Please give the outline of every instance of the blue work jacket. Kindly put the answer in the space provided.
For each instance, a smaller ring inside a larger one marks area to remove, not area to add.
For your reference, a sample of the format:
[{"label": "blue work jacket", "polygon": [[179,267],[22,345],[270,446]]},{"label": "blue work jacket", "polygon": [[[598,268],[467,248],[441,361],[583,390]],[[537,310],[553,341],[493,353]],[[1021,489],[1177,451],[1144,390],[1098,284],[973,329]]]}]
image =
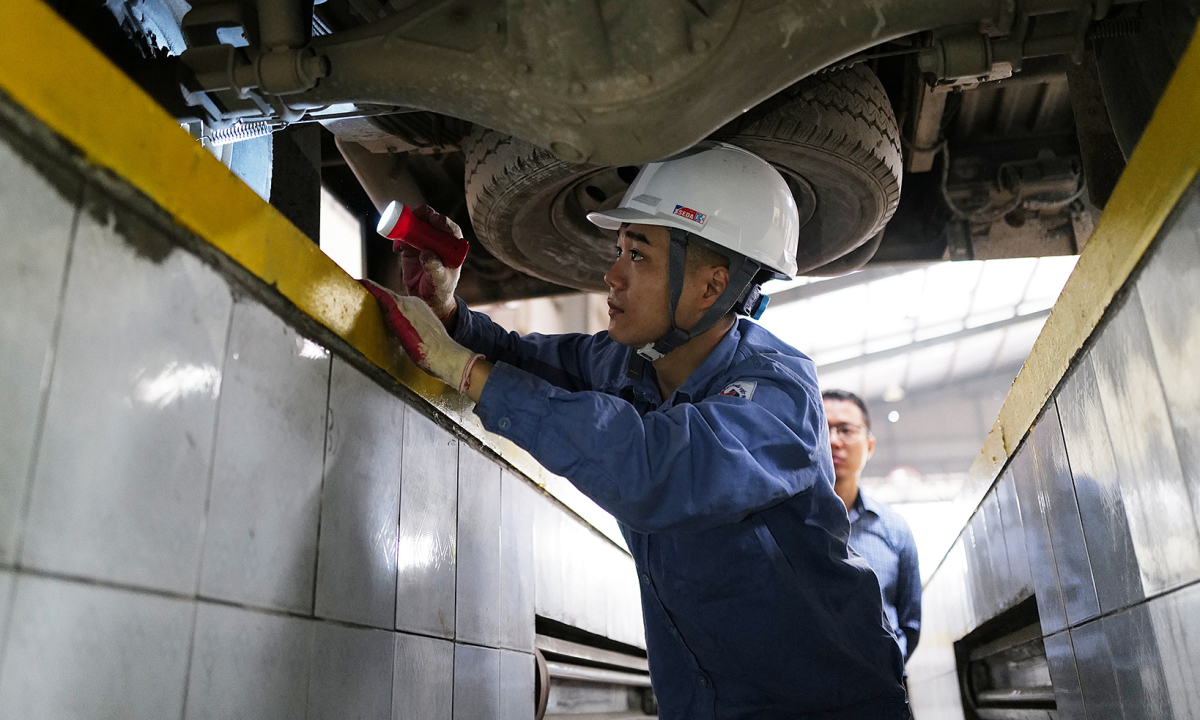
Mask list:
[{"label": "blue work jacket", "polygon": [[650,368],[640,382],[624,377],[629,351],[606,334],[544,336],[511,334],[459,301],[454,339],[495,363],[475,411],[485,427],[514,441],[552,472],[564,476],[618,520],[639,572],[650,672],[662,720],[835,718],[839,720],[889,720],[909,717],[901,680],[904,661],[883,615],[879,584],[865,561],[848,551],[849,524],[845,507],[833,491],[833,472],[825,417],[812,361],[752,322],[742,319],[677,391],[663,402]]}]

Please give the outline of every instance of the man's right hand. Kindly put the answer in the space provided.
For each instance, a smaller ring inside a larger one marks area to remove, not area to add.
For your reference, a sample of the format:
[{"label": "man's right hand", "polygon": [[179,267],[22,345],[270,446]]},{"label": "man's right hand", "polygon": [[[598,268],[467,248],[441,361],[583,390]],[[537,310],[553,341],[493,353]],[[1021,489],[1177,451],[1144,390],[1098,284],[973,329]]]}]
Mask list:
[{"label": "man's right hand", "polygon": [[[448,323],[454,316],[456,309],[455,291],[459,278],[461,268],[448,269],[437,254],[430,250],[420,250],[406,245],[400,250],[403,281],[409,295],[423,300],[443,323]],[[432,225],[435,229],[449,233],[461,239],[463,235],[458,225],[426,205],[412,209],[413,214]]]}]

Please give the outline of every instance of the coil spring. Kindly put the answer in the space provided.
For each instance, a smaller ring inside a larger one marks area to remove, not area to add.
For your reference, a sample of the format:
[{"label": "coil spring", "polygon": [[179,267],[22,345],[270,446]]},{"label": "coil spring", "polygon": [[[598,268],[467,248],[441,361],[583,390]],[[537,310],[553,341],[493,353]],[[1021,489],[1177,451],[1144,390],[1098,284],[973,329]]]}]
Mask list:
[{"label": "coil spring", "polygon": [[1137,35],[1140,31],[1140,19],[1136,17],[1122,17],[1103,20],[1093,24],[1088,34],[1091,39],[1107,39]]},{"label": "coil spring", "polygon": [[207,144],[213,146],[221,146],[258,138],[270,134],[283,127],[283,125],[266,121],[256,121],[245,123],[239,120],[229,127],[212,131],[207,137]]}]

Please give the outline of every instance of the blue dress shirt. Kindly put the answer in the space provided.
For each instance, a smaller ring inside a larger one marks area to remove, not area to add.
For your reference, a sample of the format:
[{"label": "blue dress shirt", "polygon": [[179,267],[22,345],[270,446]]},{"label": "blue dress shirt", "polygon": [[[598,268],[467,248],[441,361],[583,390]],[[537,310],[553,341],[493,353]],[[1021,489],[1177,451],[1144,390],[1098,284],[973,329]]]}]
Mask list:
[{"label": "blue dress shirt", "polygon": [[624,375],[629,350],[602,334],[518,337],[459,303],[454,339],[495,362],[475,411],[485,426],[527,450],[550,471],[565,477],[617,518],[639,572],[651,678],[663,720],[787,719],[890,720],[910,717],[901,681],[904,660],[884,618],[877,579],[866,563],[848,551],[849,524],[845,507],[834,493],[827,427],[812,361],[752,322],[742,319],[672,396],[662,401],[650,367],[640,382]]},{"label": "blue dress shirt", "polygon": [[876,573],[882,590],[884,610],[906,660],[911,656],[918,643],[921,620],[921,585],[916,544],[907,522],[894,510],[869,498],[861,490],[849,513],[851,526],[850,547],[864,559]]}]

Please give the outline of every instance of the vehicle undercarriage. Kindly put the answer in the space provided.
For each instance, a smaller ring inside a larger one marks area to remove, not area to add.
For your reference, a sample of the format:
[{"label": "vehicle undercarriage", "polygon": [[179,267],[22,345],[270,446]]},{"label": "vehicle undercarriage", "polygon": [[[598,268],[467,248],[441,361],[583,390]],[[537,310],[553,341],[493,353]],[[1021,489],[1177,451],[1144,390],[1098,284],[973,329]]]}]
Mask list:
[{"label": "vehicle undercarriage", "polygon": [[[59,10],[99,43],[122,49],[108,53],[203,141],[216,145],[241,139],[325,130],[324,175],[362,215],[394,198],[413,205],[428,202],[457,220],[477,248],[463,271],[463,291],[475,302],[602,288],[613,239],[584,220],[587,212],[616,205],[640,165],[713,137],[738,144],[773,162],[790,184],[804,220],[797,253],[802,274],[831,275],[882,263],[1072,254],[1079,251],[1185,46],[1200,10],[1196,1],[1076,2],[1065,0],[899,0],[868,2],[637,0],[385,0],[107,0],[104,7],[118,33],[101,29],[96,0],[62,1]],[[396,285],[388,253],[376,250],[369,274]]]}]

